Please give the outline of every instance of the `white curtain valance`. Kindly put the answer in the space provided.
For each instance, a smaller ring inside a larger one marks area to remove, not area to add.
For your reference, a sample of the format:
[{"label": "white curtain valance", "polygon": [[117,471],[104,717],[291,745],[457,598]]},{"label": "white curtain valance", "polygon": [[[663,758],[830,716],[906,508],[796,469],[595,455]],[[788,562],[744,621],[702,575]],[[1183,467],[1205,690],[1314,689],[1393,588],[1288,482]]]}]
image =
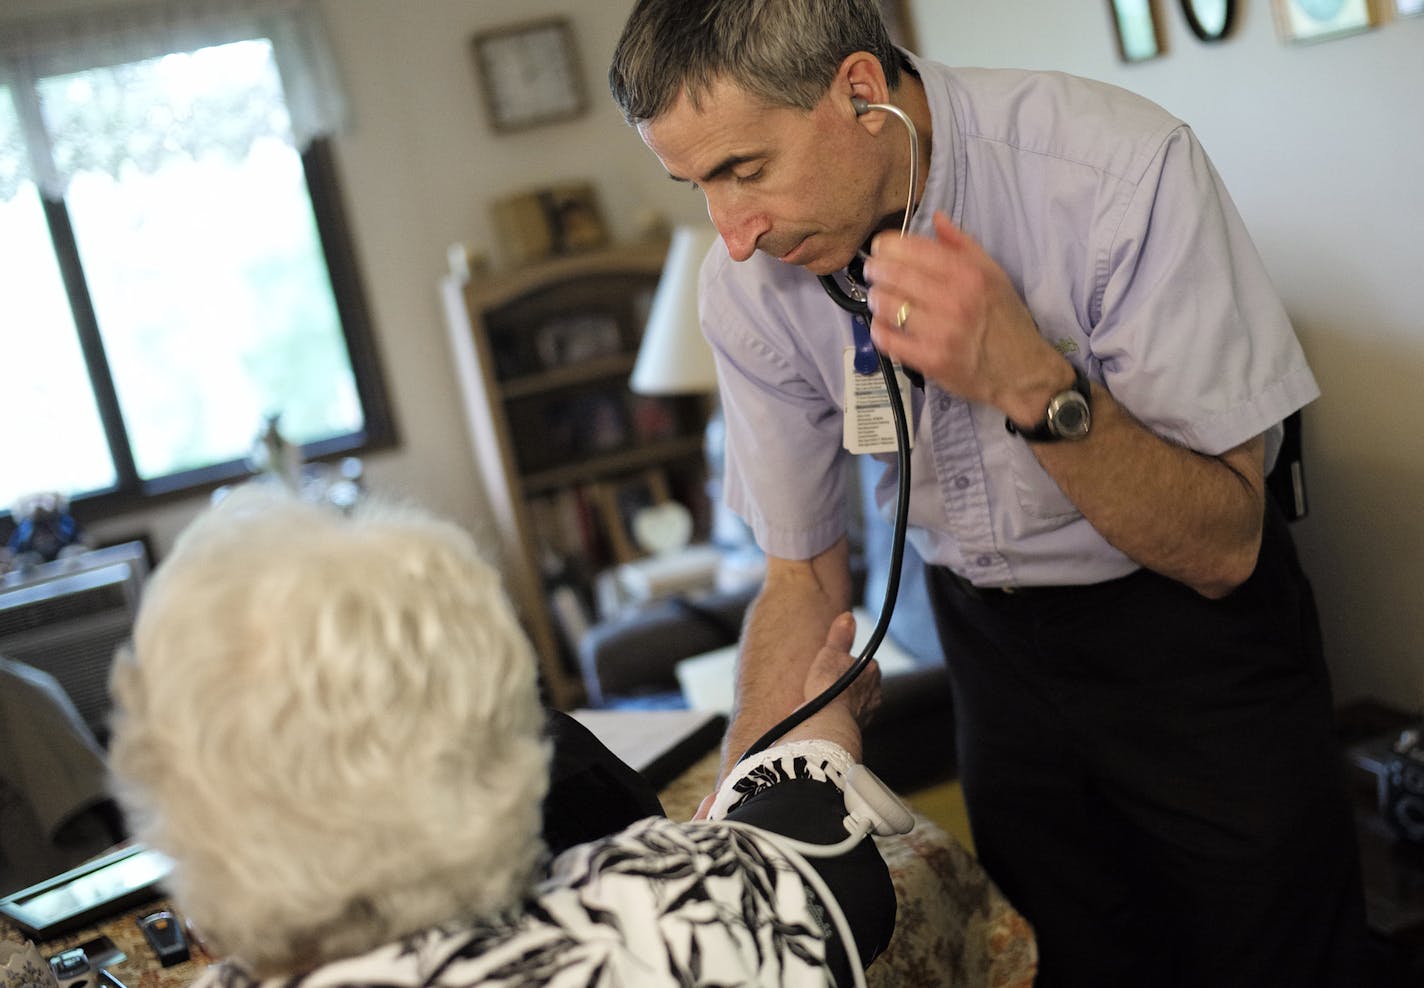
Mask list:
[{"label": "white curtain valance", "polygon": [[[256,39],[269,40],[278,80],[257,79],[244,94],[243,116],[249,118],[246,130],[228,127],[221,137],[228,143],[272,132],[304,150],[314,138],[338,134],[346,127],[347,105],[316,0],[162,0],[0,25],[0,201],[10,197],[20,182],[31,178],[47,196],[61,197],[77,167],[115,170],[142,155],[109,147],[85,147],[86,135],[62,132],[75,126],[44,102],[45,80],[78,72],[127,66],[168,55]],[[119,74],[105,81],[115,91],[124,90],[131,80]],[[189,134],[177,142],[185,146],[204,140]]]}]

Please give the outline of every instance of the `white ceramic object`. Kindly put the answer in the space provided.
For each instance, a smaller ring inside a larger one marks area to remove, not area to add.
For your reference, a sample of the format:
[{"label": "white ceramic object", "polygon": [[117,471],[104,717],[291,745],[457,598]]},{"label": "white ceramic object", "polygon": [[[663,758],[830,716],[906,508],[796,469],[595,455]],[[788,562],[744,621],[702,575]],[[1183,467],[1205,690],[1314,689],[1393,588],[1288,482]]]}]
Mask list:
[{"label": "white ceramic object", "polygon": [[33,943],[27,940],[22,942],[0,941],[0,988],[57,988],[58,980],[48,962]]}]

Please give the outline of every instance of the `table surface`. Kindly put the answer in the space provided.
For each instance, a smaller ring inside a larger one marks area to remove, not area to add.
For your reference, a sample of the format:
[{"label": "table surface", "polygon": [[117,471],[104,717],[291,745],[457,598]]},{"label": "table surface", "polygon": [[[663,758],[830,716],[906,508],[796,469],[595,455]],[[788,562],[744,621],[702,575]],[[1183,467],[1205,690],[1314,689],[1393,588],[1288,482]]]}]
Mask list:
[{"label": "table surface", "polygon": [[[174,908],[166,899],[157,899],[116,915],[102,922],[38,944],[41,954],[49,957],[100,936],[108,936],[126,956],[126,960],[109,968],[110,972],[128,988],[182,988],[192,983],[215,958],[206,953],[200,944],[190,937],[190,960],[165,968],[161,966],[138,927],[138,919],[159,909]],[[715,781],[718,764],[717,753],[714,749],[682,773],[660,792],[660,799],[668,816],[674,819],[689,819]],[[0,919],[0,939],[22,942],[25,938],[19,929]]]},{"label": "table surface", "polygon": [[[37,946],[44,956],[50,957],[100,936],[108,936],[127,959],[108,968],[111,974],[128,988],[180,988],[193,982],[214,959],[202,950],[201,945],[190,939],[190,960],[163,968],[137,925],[140,918],[160,909],[172,909],[167,900],[158,899],[114,916],[100,923],[54,939],[39,942]],[[0,921],[0,939],[24,941],[24,937],[16,927]]]},{"label": "table surface", "polygon": [[[870,988],[899,988],[904,985],[954,985],[963,988],[1030,988],[1035,978],[1037,953],[1031,930],[987,878],[970,853],[931,822],[917,815],[915,829],[905,837],[875,838],[891,872],[900,908],[896,931],[885,953],[867,971]],[[100,935],[107,935],[128,958],[109,969],[127,988],[185,988],[215,959],[194,942],[191,960],[163,969],[138,929],[136,918],[170,904],[161,900],[117,916],[99,925],[38,945],[47,957]],[[715,781],[720,759],[715,748],[691,765],[658,793],[666,814],[673,820],[688,820]],[[0,921],[0,939],[22,940],[19,930]]]}]

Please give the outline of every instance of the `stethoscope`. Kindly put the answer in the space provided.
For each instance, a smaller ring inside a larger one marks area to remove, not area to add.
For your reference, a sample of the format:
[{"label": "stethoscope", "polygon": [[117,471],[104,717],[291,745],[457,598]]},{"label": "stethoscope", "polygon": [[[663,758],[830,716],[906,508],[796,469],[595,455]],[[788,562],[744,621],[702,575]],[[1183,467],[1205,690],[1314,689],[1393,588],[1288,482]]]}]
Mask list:
[{"label": "stethoscope", "polygon": [[[910,455],[908,418],[893,364],[870,343],[868,290],[861,271],[864,260],[863,252],[842,273],[819,276],[820,283],[830,298],[851,315],[856,346],[855,368],[858,373],[873,373],[877,366],[887,389],[894,420],[899,471],[897,502],[886,590],[877,622],[862,651],[850,667],[818,696],[802,705],[756,740],[737,761],[741,761],[761,751],[832,702],[867,667],[888,630],[897,597],[904,551],[910,496]],[[887,112],[896,117],[906,128],[910,144],[909,186],[900,235],[907,234],[919,176],[919,142],[915,124],[903,110],[890,104],[871,104],[856,98],[851,99],[857,116],[873,111]]]}]

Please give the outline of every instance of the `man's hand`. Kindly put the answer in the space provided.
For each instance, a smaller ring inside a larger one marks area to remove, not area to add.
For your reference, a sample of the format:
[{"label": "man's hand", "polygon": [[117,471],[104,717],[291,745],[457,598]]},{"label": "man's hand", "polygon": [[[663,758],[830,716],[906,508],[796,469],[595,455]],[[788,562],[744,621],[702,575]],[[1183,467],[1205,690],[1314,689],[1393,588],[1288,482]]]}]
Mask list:
[{"label": "man's hand", "polygon": [[873,311],[872,338],[880,352],[921,372],[947,391],[974,402],[996,406],[1017,423],[1036,425],[1051,397],[1071,384],[1072,372],[1065,359],[1040,336],[1032,316],[1003,268],[941,211],[934,214],[935,238],[902,237],[893,232],[877,235],[865,269]]},{"label": "man's hand", "polygon": [[[850,652],[854,642],[855,618],[847,611],[837,618],[828,632],[826,643],[819,651],[809,670],[804,683],[804,701],[812,701],[838,680],[855,661]],[[867,666],[823,712],[838,718],[843,716],[855,725],[854,754],[859,757],[860,731],[868,725],[881,700],[881,674],[878,664],[873,659]],[[824,733],[817,733],[818,728],[823,730],[826,725],[818,722],[819,713],[796,729],[788,739],[809,728],[808,737],[824,737]]]},{"label": "man's hand", "polygon": [[[872,660],[860,674],[833,701],[774,743],[812,739],[830,740],[846,749],[857,762],[861,757],[861,730],[869,722],[881,699],[881,674],[877,663]],[[803,682],[803,700],[812,701],[837,680],[855,662],[850,652],[854,640],[855,620],[847,611],[837,617],[828,630],[825,643],[813,659]],[[716,795],[715,790],[703,799],[693,819],[704,819]]]},{"label": "man's hand", "polygon": [[[1264,442],[1259,435],[1217,455],[1205,455],[1167,441],[1139,423],[1100,385],[1093,385],[1091,434],[1081,442],[1031,444],[1035,457],[1075,506],[1106,540],[1136,562],[1212,598],[1227,595],[1250,575],[1256,565],[1264,507]],[[1039,333],[1030,312],[1003,268],[941,212],[935,212],[935,238],[879,234],[865,268],[873,311],[872,338],[882,353],[915,368],[944,389],[967,400],[995,406],[1018,425],[1030,428],[1042,420],[1051,397],[1072,385],[1073,368]]]}]

